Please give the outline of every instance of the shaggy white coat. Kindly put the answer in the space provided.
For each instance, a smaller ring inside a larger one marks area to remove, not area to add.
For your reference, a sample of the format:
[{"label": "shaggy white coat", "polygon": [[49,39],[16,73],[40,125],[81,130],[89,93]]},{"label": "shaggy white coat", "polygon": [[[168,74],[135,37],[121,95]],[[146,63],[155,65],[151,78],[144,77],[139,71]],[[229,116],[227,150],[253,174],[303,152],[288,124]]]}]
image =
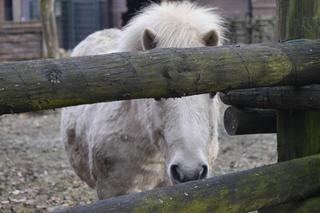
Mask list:
[{"label": "shaggy white coat", "polygon": [[[177,163],[186,171],[190,171],[201,164],[209,165],[209,177],[211,173],[211,166],[218,153],[218,137],[217,126],[219,115],[219,105],[217,97],[213,99],[207,94],[201,95],[157,101],[151,99],[133,100],[103,103],[70,107],[63,109],[61,123],[61,137],[66,149],[71,164],[80,178],[96,189],[99,198],[101,199],[134,192],[138,192],[173,183],[170,171],[170,166]],[[183,48],[205,46],[203,38],[206,33],[213,30],[217,33],[219,39],[218,44],[222,43],[223,35],[222,20],[213,8],[203,8],[188,2],[179,2],[177,3],[169,3],[153,4],[143,10],[124,28],[122,32],[114,30],[112,32],[108,30],[92,34],[74,49],[72,56],[89,55],[121,51],[138,51],[143,49],[143,35],[147,28],[155,34],[156,48],[169,47],[179,47]]]}]

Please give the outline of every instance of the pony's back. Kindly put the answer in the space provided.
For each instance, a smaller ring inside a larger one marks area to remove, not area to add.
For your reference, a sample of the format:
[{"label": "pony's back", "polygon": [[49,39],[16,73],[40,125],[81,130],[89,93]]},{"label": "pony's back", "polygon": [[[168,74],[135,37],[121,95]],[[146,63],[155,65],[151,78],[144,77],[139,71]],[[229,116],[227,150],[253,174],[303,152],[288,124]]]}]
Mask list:
[{"label": "pony's back", "polygon": [[72,57],[81,56],[97,55],[110,53],[112,52],[116,52],[118,48],[118,40],[120,36],[121,32],[119,29],[107,29],[99,31],[98,31],[89,35],[74,48],[71,55]]}]

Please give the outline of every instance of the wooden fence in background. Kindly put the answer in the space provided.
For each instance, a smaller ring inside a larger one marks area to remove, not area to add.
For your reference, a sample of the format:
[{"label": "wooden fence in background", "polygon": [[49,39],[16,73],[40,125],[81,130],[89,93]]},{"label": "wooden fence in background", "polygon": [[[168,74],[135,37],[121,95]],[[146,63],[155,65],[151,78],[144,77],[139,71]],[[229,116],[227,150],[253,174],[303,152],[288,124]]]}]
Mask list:
[{"label": "wooden fence in background", "polygon": [[0,26],[0,62],[7,61],[15,61],[37,59],[42,58],[42,48],[43,50],[42,41],[42,35],[41,24],[38,22],[3,22]]}]

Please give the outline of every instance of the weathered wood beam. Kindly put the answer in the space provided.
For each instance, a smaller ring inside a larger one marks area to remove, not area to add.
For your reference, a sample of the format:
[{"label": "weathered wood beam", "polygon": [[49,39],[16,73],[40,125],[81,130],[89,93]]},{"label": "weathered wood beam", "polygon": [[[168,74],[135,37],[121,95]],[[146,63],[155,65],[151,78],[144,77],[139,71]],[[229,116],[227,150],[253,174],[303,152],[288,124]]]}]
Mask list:
[{"label": "weathered wood beam", "polygon": [[265,110],[261,109],[251,108],[240,109],[233,106],[229,106],[226,110],[224,114],[224,124],[226,132],[230,135],[258,134],[272,133],[276,133],[277,129],[276,122],[277,124],[277,119],[276,114],[278,113],[274,110]]},{"label": "weathered wood beam", "polygon": [[316,213],[320,212],[320,197],[314,197],[301,201],[297,201],[290,203],[281,204],[276,207],[278,208],[273,208],[272,211],[272,213],[285,213],[283,212],[290,213]]},{"label": "weathered wood beam", "polygon": [[315,194],[320,188],[320,155],[316,155],[268,166],[253,169],[203,180],[190,182],[169,187],[161,188],[150,191],[113,198],[86,205],[64,210],[58,210],[54,213],[114,213],[119,212],[126,213],[133,212],[150,213],[167,212],[165,213],[186,212],[226,212],[230,213],[239,212],[248,212],[262,207],[279,204],[291,200],[295,200],[304,199]]},{"label": "weathered wood beam", "polygon": [[311,85],[309,86],[298,87],[290,86],[277,87],[265,88],[258,88],[237,90],[233,90],[221,95],[221,99],[225,104],[232,105],[240,107],[261,108],[278,109],[290,109],[309,110],[320,109],[320,85]]},{"label": "weathered wood beam", "polygon": [[148,98],[175,97],[234,89],[283,85],[299,85],[320,83],[320,40],[298,40],[293,42],[274,44],[258,44],[252,45],[181,49],[159,49],[148,52],[128,53],[117,53],[105,55],[82,57],[66,59],[56,59],[6,63],[0,64],[0,113],[22,112],[63,107],[74,105],[127,99]]}]

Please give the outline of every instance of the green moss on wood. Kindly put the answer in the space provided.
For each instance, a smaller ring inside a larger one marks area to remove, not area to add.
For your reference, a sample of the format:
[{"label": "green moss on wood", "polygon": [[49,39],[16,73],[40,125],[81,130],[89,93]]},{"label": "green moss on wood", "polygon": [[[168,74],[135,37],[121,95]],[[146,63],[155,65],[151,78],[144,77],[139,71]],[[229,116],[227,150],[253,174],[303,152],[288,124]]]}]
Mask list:
[{"label": "green moss on wood", "polygon": [[[311,198],[305,201],[297,201],[293,203],[280,205],[278,206],[282,208],[274,209],[273,213],[280,213],[284,212],[297,213],[315,213],[320,212],[320,204],[319,206],[320,201],[320,197],[314,197],[316,198]],[[281,211],[277,210],[280,209],[281,209]]]},{"label": "green moss on wood", "polygon": [[98,213],[107,212],[112,213],[117,212],[156,213],[160,212],[173,213],[180,212],[184,213],[195,212],[205,213],[218,212],[226,212],[230,213],[251,211],[262,207],[281,204],[288,200],[297,200],[305,198],[315,193],[320,186],[320,156],[316,155],[268,166],[199,181],[191,182],[170,187],[161,188],[146,192],[118,197],[85,206],[73,208],[68,210],[60,211],[60,213],[74,212],[79,213],[87,213],[85,212]]},{"label": "green moss on wood", "polygon": [[306,40],[281,44],[266,44],[235,46],[225,46],[217,48],[161,49],[148,52],[128,53],[117,53],[105,55],[83,57],[55,60],[49,60],[29,61],[0,64],[0,113],[23,112],[82,104],[86,104],[109,101],[144,98],[177,97],[213,92],[232,89],[282,85],[300,85],[312,83],[320,83],[320,76],[316,73],[320,68],[320,41]]}]

